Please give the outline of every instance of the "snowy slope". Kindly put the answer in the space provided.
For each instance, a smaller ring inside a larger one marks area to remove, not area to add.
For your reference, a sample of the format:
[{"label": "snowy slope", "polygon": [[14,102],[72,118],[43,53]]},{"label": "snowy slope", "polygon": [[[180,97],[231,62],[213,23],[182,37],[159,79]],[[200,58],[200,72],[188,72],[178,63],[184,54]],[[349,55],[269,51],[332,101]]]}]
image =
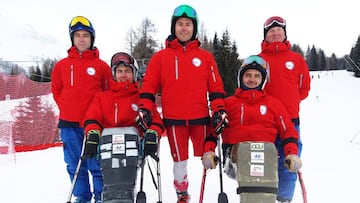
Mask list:
[{"label": "snowy slope", "polygon": [[[312,88],[308,98],[301,105],[301,134],[304,144],[302,157],[304,165],[302,170],[308,196],[308,202],[312,203],[327,202],[337,202],[358,203],[358,186],[360,182],[360,126],[357,119],[360,114],[360,92],[355,89],[360,86],[360,79],[354,78],[350,72],[342,71],[332,72],[313,72]],[[0,184],[1,200],[5,202],[20,203],[24,202],[37,203],[66,203],[70,185],[66,171],[61,147],[57,147],[46,150],[16,154],[16,161],[7,161],[0,164]],[[175,202],[175,194],[172,184],[172,164],[167,139],[163,138],[161,142],[161,162],[162,196],[164,203]],[[191,202],[198,202],[202,170],[200,158],[191,158],[188,165],[190,185]],[[217,196],[220,190],[219,181],[219,168],[208,172],[206,180],[204,199],[205,203],[217,202]],[[224,175],[224,190],[228,195],[229,203],[239,202],[239,197],[236,193],[237,183]],[[149,203],[157,202],[157,194],[147,168],[146,169],[144,188],[148,198]],[[298,185],[293,203],[302,203],[302,198],[299,185]],[[150,162],[155,173],[155,162]]]}]

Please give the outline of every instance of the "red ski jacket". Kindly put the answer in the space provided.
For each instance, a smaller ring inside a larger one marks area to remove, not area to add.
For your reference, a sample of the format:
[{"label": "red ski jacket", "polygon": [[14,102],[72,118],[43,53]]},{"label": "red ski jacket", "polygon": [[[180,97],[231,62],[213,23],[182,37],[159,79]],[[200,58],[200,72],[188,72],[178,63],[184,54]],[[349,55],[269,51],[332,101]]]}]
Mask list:
[{"label": "red ski jacket", "polygon": [[218,70],[217,65],[211,53],[199,47],[201,42],[194,40],[185,45],[180,44],[177,39],[170,40],[169,37],[166,41],[166,48],[156,53],[149,62],[143,82],[141,90],[139,108],[153,109],[155,99],[154,95],[161,91],[162,101],[162,111],[165,125],[180,125],[209,124],[209,106],[208,101],[210,101],[211,109],[215,112],[224,109],[224,99],[225,93],[222,80]]},{"label": "red ski jacket", "polygon": [[86,110],[94,94],[108,89],[109,84],[109,80],[112,80],[111,70],[107,63],[99,59],[99,52],[97,48],[80,53],[77,51],[76,47],[71,47],[68,51],[68,57],[61,60],[56,64],[52,72],[52,90],[53,96],[60,110],[60,120],[77,123],[78,127],[84,116]]},{"label": "red ski jacket", "polygon": [[298,149],[297,145],[298,141],[298,133],[290,119],[285,108],[279,100],[269,95],[262,91],[254,90],[244,90],[237,88],[234,96],[231,96],[225,99],[226,108],[228,115],[229,124],[228,128],[225,128],[222,134],[223,143],[232,144],[236,144],[240,142],[251,141],[263,141],[275,143],[276,138],[279,135],[284,146],[284,151],[285,155],[292,154],[298,154]]},{"label": "red ski jacket", "polygon": [[270,43],[263,41],[261,45],[262,51],[259,55],[265,59],[269,64],[269,68],[268,81],[265,87],[266,92],[282,101],[289,114],[292,119],[298,119],[299,117],[300,102],[307,97],[310,89],[310,77],[308,67],[303,57],[299,54],[290,50],[291,46],[289,41],[281,42],[276,42]]},{"label": "red ski jacket", "polygon": [[[97,130],[102,131],[103,128],[116,127],[124,127],[133,126],[137,128],[141,136],[142,136],[141,130],[136,123],[135,119],[138,114],[139,90],[138,83],[124,82],[116,82],[112,79],[111,86],[111,90],[109,91],[99,93],[95,95],[88,109],[84,120],[84,124],[85,134],[87,134],[89,130]],[[153,118],[152,124],[148,127],[157,131],[159,136],[163,133],[163,126],[161,118],[159,113],[155,110],[152,112],[156,112]]]}]

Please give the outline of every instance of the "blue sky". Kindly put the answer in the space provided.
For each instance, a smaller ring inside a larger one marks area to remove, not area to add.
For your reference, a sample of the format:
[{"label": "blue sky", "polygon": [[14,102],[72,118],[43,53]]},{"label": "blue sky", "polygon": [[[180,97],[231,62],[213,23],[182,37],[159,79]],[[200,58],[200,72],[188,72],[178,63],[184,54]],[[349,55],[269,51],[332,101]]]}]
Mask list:
[{"label": "blue sky", "polygon": [[289,42],[299,44],[305,51],[308,45],[324,49],[326,56],[335,53],[338,57],[348,53],[360,34],[360,28],[355,18],[356,14],[355,0],[332,1],[318,0],[307,0],[290,2],[285,0],[275,0],[269,1],[265,0],[249,1],[226,0],[220,1],[180,0],[167,1],[155,0],[151,1],[145,0],[122,1],[114,0],[99,1],[95,0],[83,0],[75,1],[65,0],[59,1],[37,0],[4,0],[1,5],[0,16],[0,56],[3,60],[18,61],[45,58],[61,58],[65,56],[70,44],[68,33],[68,24],[72,17],[79,15],[83,15],[89,18],[96,30],[96,39],[95,44],[100,50],[100,55],[105,61],[109,61],[113,53],[120,51],[126,51],[127,44],[126,39],[127,33],[131,27],[135,29],[139,27],[142,20],[147,17],[152,21],[157,29],[155,37],[159,43],[163,43],[170,31],[170,20],[173,9],[180,4],[190,4],[197,10],[200,23],[204,25],[209,38],[213,38],[215,32],[221,34],[227,28],[232,38],[237,43],[240,57],[244,58],[252,54],[257,54],[260,50],[260,43],[263,38],[263,22],[270,16],[279,15],[287,20],[287,31]]}]

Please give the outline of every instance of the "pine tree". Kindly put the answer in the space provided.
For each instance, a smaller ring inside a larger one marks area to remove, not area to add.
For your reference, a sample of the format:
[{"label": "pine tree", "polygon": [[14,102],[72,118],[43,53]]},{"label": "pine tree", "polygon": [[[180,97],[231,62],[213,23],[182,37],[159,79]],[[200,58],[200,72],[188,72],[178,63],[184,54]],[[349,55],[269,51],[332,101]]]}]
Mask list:
[{"label": "pine tree", "polygon": [[224,84],[224,88],[227,96],[233,95],[235,90],[237,86],[237,72],[241,64],[240,60],[238,58],[239,56],[237,52],[237,47],[235,42],[231,43],[229,33],[226,29],[223,34],[221,40],[218,40],[216,32],[213,41],[213,46],[215,59],[217,63],[220,74],[222,78]]},{"label": "pine tree", "polygon": [[48,104],[43,104],[40,96],[33,96],[35,97],[30,97],[24,102],[20,103],[20,105],[16,107],[16,120],[13,126],[13,134],[15,146],[33,146],[53,143],[58,139],[56,136],[56,125],[57,119],[52,107]]}]

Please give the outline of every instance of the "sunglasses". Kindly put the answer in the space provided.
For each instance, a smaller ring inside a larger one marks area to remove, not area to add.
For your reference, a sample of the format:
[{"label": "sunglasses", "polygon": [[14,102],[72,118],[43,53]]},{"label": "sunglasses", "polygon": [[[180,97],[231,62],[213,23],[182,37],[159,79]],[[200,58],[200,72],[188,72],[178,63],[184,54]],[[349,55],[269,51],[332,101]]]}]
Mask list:
[{"label": "sunglasses", "polygon": [[187,5],[183,5],[178,7],[174,10],[173,16],[177,17],[181,17],[185,15],[186,17],[193,18],[197,18],[197,14],[195,10],[191,7]]},{"label": "sunglasses", "polygon": [[72,27],[79,23],[80,23],[88,27],[90,27],[91,24],[89,20],[86,18],[82,16],[76,16],[78,17],[74,17],[71,22],[70,25]]},{"label": "sunglasses", "polygon": [[132,67],[134,65],[134,61],[132,57],[126,53],[122,52],[118,52],[120,53],[117,53],[112,57],[111,62],[111,67],[117,66],[121,64],[124,64],[125,66]]},{"label": "sunglasses", "polygon": [[266,20],[265,24],[264,22],[264,27],[265,29],[270,27],[271,26],[276,23],[277,24],[283,27],[287,26],[286,25],[286,21],[282,18],[278,16],[274,16]]},{"label": "sunglasses", "polygon": [[256,63],[257,64],[265,68],[267,68],[266,61],[262,58],[260,56],[254,55],[249,56],[248,58],[244,59],[243,63],[242,63],[241,67],[244,67],[250,64]]}]

